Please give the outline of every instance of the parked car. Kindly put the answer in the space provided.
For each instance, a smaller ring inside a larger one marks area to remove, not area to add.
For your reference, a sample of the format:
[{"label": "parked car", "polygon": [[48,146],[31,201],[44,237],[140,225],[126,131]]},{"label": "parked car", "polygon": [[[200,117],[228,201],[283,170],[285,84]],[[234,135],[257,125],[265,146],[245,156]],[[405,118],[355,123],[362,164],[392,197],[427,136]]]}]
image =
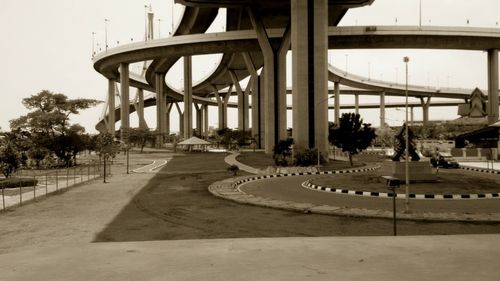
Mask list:
[{"label": "parked car", "polygon": [[454,159],[450,153],[438,152],[430,160],[433,167],[452,168],[459,168],[459,163]]}]

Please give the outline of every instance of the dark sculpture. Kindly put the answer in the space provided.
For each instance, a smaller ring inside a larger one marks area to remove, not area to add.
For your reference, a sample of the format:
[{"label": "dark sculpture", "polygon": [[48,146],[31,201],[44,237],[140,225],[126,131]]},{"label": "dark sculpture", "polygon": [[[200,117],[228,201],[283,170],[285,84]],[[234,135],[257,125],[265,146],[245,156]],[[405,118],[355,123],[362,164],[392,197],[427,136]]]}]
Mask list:
[{"label": "dark sculpture", "polygon": [[[405,123],[402,128],[399,134],[397,136],[396,134],[397,145],[395,149],[395,153],[393,157],[392,156],[392,161],[400,161],[401,158],[405,150],[406,144],[405,139],[405,135],[406,123]],[[409,155],[411,159],[411,161],[419,161],[420,159],[419,155],[416,152],[415,146],[413,140],[415,138],[414,134],[411,129],[412,128],[408,128],[408,137],[409,143],[408,147],[409,151]]]}]

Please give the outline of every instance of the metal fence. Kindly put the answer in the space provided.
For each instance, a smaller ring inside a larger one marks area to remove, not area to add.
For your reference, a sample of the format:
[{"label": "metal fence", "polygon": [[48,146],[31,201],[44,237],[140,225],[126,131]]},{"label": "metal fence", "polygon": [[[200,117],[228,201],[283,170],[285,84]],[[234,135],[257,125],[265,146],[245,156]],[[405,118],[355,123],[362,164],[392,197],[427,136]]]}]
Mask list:
[{"label": "metal fence", "polygon": [[[29,202],[35,202],[39,199],[65,191],[74,186],[102,177],[105,170],[107,175],[111,175],[111,163],[106,163],[106,170],[102,162],[95,160],[87,163],[64,169],[40,170],[19,170],[12,178],[19,179],[17,187],[1,187],[2,210],[5,211],[11,208],[24,205]],[[33,184],[24,187],[26,181],[32,180]]]}]

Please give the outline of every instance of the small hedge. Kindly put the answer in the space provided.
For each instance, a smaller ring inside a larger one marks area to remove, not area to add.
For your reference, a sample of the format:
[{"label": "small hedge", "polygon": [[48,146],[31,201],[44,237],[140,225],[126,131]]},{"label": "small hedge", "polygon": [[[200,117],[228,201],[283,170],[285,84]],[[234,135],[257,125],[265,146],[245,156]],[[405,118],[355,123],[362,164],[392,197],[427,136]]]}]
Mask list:
[{"label": "small hedge", "polygon": [[0,189],[7,188],[17,188],[21,186],[22,187],[30,187],[34,186],[38,184],[38,180],[31,178],[10,178],[6,179],[0,179]]}]

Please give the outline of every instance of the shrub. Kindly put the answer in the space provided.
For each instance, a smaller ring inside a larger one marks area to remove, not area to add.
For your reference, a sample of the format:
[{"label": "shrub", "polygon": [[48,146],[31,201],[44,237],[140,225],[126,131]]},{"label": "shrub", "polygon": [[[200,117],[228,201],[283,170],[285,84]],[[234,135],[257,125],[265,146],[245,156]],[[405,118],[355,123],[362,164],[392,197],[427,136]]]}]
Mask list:
[{"label": "shrub", "polygon": [[38,180],[31,178],[10,178],[6,179],[0,179],[0,189],[7,188],[17,188],[21,186],[22,187],[29,187],[34,186],[38,184]]},{"label": "shrub", "polygon": [[[316,165],[318,160],[318,155],[317,149],[307,149],[304,151],[295,153],[295,164],[298,166],[309,166]],[[325,162],[321,159],[320,160],[321,162]]]},{"label": "shrub", "polygon": [[239,171],[239,167],[236,165],[230,165],[227,169],[228,171],[233,173],[233,176],[236,176],[238,171]]}]

